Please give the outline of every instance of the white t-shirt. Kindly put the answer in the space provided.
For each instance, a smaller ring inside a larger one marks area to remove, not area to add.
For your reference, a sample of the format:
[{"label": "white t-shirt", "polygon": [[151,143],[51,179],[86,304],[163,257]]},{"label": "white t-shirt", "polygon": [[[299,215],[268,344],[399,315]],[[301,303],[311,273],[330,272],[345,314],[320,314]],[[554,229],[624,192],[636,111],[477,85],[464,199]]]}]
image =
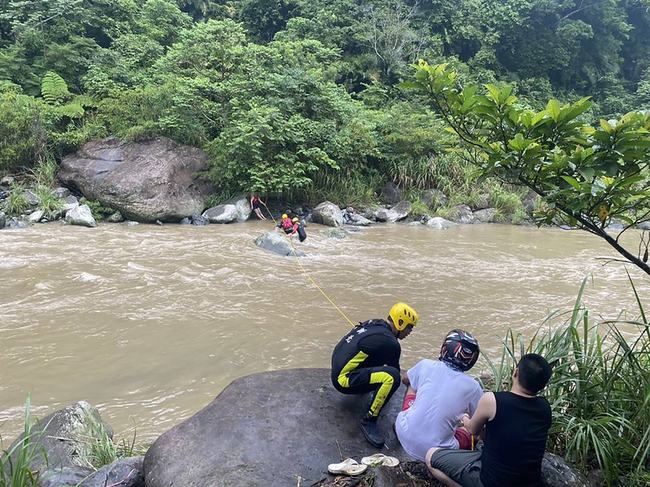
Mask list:
[{"label": "white t-shirt", "polygon": [[405,451],[415,458],[424,461],[426,453],[432,447],[459,449],[459,443],[454,437],[455,430],[462,416],[466,411],[472,417],[483,392],[477,381],[462,372],[454,370],[441,361],[423,360],[407,372],[411,386],[417,393],[414,403],[409,409],[398,414],[395,427],[398,438]]}]

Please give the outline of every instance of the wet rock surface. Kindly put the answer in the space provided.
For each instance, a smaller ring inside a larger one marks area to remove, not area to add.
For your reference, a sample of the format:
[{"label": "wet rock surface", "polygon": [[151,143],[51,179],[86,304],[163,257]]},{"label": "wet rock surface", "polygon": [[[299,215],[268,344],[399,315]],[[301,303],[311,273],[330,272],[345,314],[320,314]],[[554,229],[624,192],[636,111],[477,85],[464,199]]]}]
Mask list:
[{"label": "wet rock surface", "polygon": [[204,199],[213,191],[211,185],[198,174],[207,170],[208,155],[199,149],[182,145],[163,137],[144,142],[124,141],[114,138],[98,140],[87,143],[80,151],[63,159],[58,177],[65,186],[79,190],[88,198],[120,211],[125,218],[145,222],[164,221],[179,221],[184,217],[202,212],[205,207]]},{"label": "wet rock surface", "polygon": [[[303,479],[301,485],[311,485],[328,477],[327,464],[340,461],[339,447],[343,457],[359,458],[378,452],[363,438],[356,421],[366,412],[369,397],[344,395],[332,388],[329,369],[294,369],[257,374],[237,379],[199,413],[165,433],[154,443],[145,456],[144,468],[147,487],[167,487],[179,485],[194,487],[211,485],[285,487],[297,484],[297,475]],[[400,407],[399,397],[405,392],[403,385],[380,417],[379,424],[388,446],[383,451],[404,461],[406,456],[395,436],[392,426]]]},{"label": "wet rock surface", "polygon": [[440,230],[443,230],[457,226],[458,224],[445,219],[441,217],[433,217],[428,220],[426,224],[427,227]]},{"label": "wet rock surface", "polygon": [[94,218],[90,209],[87,205],[80,205],[82,206],[77,206],[67,211],[66,214],[65,219],[68,224],[89,227],[97,227],[97,224]]},{"label": "wet rock surface", "polygon": [[[262,235],[255,240],[255,245],[262,248],[286,257],[294,255],[294,251],[288,238],[280,230],[276,229]],[[296,249],[295,250],[296,255],[300,257],[305,255],[304,253]]]},{"label": "wet rock surface", "polygon": [[342,212],[338,206],[328,201],[325,201],[314,208],[312,218],[315,223],[320,223],[327,226],[337,227],[342,226],[344,221]]},{"label": "wet rock surface", "polygon": [[203,217],[207,219],[212,223],[223,223],[242,222],[247,220],[250,216],[252,211],[247,197],[241,195],[209,209],[203,213]]},{"label": "wet rock surface", "polygon": [[550,453],[545,453],[542,463],[542,483],[544,487],[590,487],[590,484],[582,474],[570,466],[565,460],[558,456]]},{"label": "wet rock surface", "polygon": [[[60,469],[64,467],[87,467],[92,461],[92,443],[98,441],[103,432],[112,439],[113,431],[110,425],[103,422],[98,410],[86,402],[80,401],[41,419],[32,429],[31,441],[35,446],[36,455],[30,464],[31,470],[43,472],[47,469]],[[22,441],[25,435],[20,435],[7,450],[12,451],[16,445]],[[13,458],[19,453],[14,451]]]},{"label": "wet rock surface", "polygon": [[377,212],[376,217],[377,221],[386,222],[396,222],[405,219],[408,215],[411,209],[412,204],[408,201],[402,201],[390,209],[383,209]]}]

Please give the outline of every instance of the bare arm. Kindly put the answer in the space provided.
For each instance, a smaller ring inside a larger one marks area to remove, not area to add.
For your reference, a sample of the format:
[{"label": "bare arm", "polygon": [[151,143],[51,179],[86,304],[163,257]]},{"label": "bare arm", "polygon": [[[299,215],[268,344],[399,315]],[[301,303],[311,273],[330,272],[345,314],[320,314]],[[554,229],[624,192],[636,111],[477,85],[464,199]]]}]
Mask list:
[{"label": "bare arm", "polygon": [[407,371],[406,371],[401,374],[402,383],[403,382],[406,386],[410,386],[410,380],[409,380]]},{"label": "bare arm", "polygon": [[476,412],[471,419],[467,413],[462,416],[463,426],[473,435],[478,435],[488,421],[492,420],[496,414],[496,400],[494,394],[489,392],[482,396],[478,403]]}]

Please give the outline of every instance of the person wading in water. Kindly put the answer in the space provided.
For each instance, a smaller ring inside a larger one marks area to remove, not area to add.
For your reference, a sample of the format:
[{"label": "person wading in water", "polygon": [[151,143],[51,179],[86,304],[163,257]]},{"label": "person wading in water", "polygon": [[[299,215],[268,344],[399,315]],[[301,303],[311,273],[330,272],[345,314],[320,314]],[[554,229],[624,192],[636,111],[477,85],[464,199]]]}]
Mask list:
[{"label": "person wading in water", "polygon": [[406,303],[397,303],[390,310],[387,320],[375,319],[360,323],[343,337],[333,351],[331,378],[334,388],[345,394],[362,394],[373,392],[372,402],[366,415],[358,421],[359,426],[368,442],[380,449],[384,443],[377,421],[379,414],[401,384],[399,363],[401,352],[399,341],[409,335],[418,321],[418,313]]}]

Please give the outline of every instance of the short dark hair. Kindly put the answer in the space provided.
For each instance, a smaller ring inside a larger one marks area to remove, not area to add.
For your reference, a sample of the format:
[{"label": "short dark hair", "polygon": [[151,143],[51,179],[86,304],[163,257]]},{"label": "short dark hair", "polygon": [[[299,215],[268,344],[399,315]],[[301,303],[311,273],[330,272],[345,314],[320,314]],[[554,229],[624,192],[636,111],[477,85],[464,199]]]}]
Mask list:
[{"label": "short dark hair", "polygon": [[545,387],[552,374],[552,370],[550,365],[545,358],[537,354],[532,353],[522,356],[517,366],[519,372],[518,376],[520,385],[527,391],[535,395]]}]

